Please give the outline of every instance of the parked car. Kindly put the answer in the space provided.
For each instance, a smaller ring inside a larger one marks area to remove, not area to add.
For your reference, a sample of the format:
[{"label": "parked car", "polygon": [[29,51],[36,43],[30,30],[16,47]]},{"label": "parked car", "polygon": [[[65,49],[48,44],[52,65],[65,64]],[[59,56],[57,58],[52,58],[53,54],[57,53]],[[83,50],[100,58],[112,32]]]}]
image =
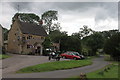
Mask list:
[{"label": "parked car", "polygon": [[75,52],[73,52],[73,54],[81,57],[81,59],[85,59],[85,56],[80,54],[81,53]]},{"label": "parked car", "polygon": [[86,58],[82,55],[81,56],[78,52],[74,52],[70,51],[72,52],[66,52],[61,54],[60,56],[63,58],[67,59],[71,59],[78,60]]}]

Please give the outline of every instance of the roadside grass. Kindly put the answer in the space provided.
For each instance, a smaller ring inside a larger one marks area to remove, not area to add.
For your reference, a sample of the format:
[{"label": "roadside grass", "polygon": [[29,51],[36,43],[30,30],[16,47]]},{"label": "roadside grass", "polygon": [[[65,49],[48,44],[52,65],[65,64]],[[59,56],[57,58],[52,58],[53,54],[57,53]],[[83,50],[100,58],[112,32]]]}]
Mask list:
[{"label": "roadside grass", "polygon": [[[86,74],[87,78],[87,80],[90,80],[97,79],[95,80],[100,79],[104,80],[105,79],[106,80],[108,77],[108,79],[112,78],[110,79],[114,78],[112,79],[116,78],[119,79],[120,77],[119,73],[118,75],[118,71],[120,68],[119,63],[117,62],[112,62],[112,64],[110,64],[103,68],[92,72]],[[77,77],[74,77],[66,79],[64,80],[80,80],[80,76],[75,76]],[[109,69],[108,70],[108,68],[109,68]],[[106,70],[105,71],[105,69],[106,69]]]},{"label": "roadside grass", "polygon": [[88,65],[91,65],[92,64],[92,60],[90,59],[87,59],[83,60],[73,60],[61,61],[49,62],[45,63],[32,66],[21,69],[18,71],[16,72],[19,73],[26,73],[39,72],[44,72],[49,71],[60,70],[69,69],[76,68]]},{"label": "roadside grass", "polygon": [[0,54],[0,59],[10,58],[9,57],[11,56],[4,54]]},{"label": "roadside grass", "polygon": [[104,60],[107,61],[114,61],[112,57],[109,57],[111,56],[107,54],[103,55],[105,56]]},{"label": "roadside grass", "polygon": [[[118,63],[115,63],[111,64],[99,70],[93,72],[87,73],[87,78],[118,78],[118,70],[120,67],[119,65],[118,67]],[[109,69],[108,70],[104,70],[107,68],[109,67]]]}]

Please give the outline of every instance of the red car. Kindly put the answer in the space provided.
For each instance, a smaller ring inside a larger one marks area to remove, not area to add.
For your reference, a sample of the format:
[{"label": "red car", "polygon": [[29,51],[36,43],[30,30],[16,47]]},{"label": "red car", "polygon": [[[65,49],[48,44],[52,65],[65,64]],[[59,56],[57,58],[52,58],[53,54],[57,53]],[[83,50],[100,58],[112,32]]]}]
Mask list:
[{"label": "red car", "polygon": [[63,53],[60,55],[62,58],[69,59],[79,60],[82,59],[79,55],[80,54],[76,52],[72,53],[74,52],[67,52]]}]

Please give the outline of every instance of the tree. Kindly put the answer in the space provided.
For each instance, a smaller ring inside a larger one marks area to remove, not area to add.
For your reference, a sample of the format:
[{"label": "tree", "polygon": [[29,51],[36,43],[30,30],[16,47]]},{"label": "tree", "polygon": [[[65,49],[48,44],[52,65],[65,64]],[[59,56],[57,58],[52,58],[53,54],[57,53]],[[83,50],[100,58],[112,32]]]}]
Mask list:
[{"label": "tree", "polygon": [[66,32],[62,32],[58,30],[53,30],[55,31],[51,31],[49,35],[50,38],[52,42],[59,43],[62,37],[68,36]]},{"label": "tree", "polygon": [[89,26],[84,25],[82,29],[81,27],[79,33],[81,38],[85,37],[93,33],[94,31],[91,29],[87,27]]},{"label": "tree", "polygon": [[46,48],[50,48],[52,44],[50,37],[46,37],[44,42],[42,43],[45,49]]},{"label": "tree", "polygon": [[72,36],[74,36],[80,39],[81,39],[81,38],[79,33],[72,33]]},{"label": "tree", "polygon": [[104,31],[100,32],[106,41],[108,39],[113,35],[119,32],[117,31],[119,30],[111,30],[107,31]]},{"label": "tree", "polygon": [[78,37],[73,35],[74,36],[68,36],[67,32],[63,31],[65,32],[62,32],[58,30],[53,30],[55,31],[51,31],[49,35],[49,37],[51,40],[51,42],[56,43],[60,43],[60,51],[64,52],[67,51],[74,51],[81,52],[81,41]]},{"label": "tree", "polygon": [[110,37],[106,42],[104,46],[104,49],[105,53],[110,54],[112,58],[113,56],[114,60],[120,60],[119,57],[120,59],[120,32],[119,32],[115,34]]},{"label": "tree", "polygon": [[16,17],[17,18],[21,21],[24,22],[34,23],[38,23],[40,19],[39,16],[33,13],[16,13],[12,19],[12,22],[14,22]]},{"label": "tree", "polygon": [[9,30],[5,28],[1,28],[3,29],[4,40],[8,40],[8,34]]},{"label": "tree", "polygon": [[56,30],[60,31],[61,29],[60,23],[58,21],[56,24],[55,22],[52,26],[51,24],[51,31],[55,31]]},{"label": "tree", "polygon": [[50,33],[51,30],[52,32],[52,27],[51,26],[53,21],[58,20],[58,16],[57,18],[58,12],[57,11],[51,10],[49,11],[45,11],[47,12],[43,13],[41,17],[45,24],[44,28],[45,28],[48,33]]},{"label": "tree", "polygon": [[74,51],[81,52],[81,42],[79,38],[74,36],[65,36],[61,38],[61,43],[60,44],[61,46],[60,47],[61,51]]},{"label": "tree", "polygon": [[104,42],[102,35],[100,33],[96,32],[95,33],[87,37],[86,44],[91,50],[90,53],[92,55],[96,55],[97,50],[101,48],[102,48],[103,44],[103,40]]}]

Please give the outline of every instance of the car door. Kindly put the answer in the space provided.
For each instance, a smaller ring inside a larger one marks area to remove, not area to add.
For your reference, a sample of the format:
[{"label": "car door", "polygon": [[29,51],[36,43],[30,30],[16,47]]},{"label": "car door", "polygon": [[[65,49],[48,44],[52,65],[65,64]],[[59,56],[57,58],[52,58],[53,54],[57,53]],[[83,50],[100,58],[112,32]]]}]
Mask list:
[{"label": "car door", "polygon": [[69,53],[69,58],[71,59],[75,58],[74,57],[72,53]]}]

